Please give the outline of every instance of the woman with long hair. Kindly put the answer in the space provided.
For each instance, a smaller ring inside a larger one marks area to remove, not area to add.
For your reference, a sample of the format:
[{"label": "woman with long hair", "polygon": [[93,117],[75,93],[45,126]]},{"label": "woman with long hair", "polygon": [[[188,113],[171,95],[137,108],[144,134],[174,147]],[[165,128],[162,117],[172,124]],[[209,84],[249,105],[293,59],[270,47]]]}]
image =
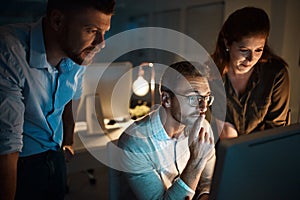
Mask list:
[{"label": "woman with long hair", "polygon": [[287,63],[281,58],[272,52],[268,44],[268,38],[270,30],[270,21],[266,12],[260,8],[250,7],[244,7],[233,12],[224,23],[219,33],[215,50],[212,55],[212,57],[222,76],[227,97],[227,102],[226,117],[223,129],[220,138],[230,138],[266,129],[287,125],[287,120],[289,108],[290,92],[290,87]]}]

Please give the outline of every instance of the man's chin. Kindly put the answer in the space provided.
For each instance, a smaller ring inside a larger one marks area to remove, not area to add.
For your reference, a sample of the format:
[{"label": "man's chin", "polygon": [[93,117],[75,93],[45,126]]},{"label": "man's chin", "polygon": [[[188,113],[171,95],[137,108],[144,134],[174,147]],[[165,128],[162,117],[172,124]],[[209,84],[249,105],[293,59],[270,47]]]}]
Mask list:
[{"label": "man's chin", "polygon": [[194,116],[190,116],[186,118],[185,117],[184,124],[187,126],[192,127],[195,123],[197,121],[198,117]]},{"label": "man's chin", "polygon": [[90,57],[86,56],[85,58],[79,57],[71,58],[73,62],[74,62],[79,65],[83,65],[85,66],[91,64],[93,60],[93,57]]},{"label": "man's chin", "polygon": [[189,126],[194,126],[194,125],[199,118],[199,117],[204,118],[205,118],[205,114],[200,113],[202,114],[198,114],[190,115],[190,116],[185,118],[185,124]]},{"label": "man's chin", "polygon": [[80,65],[90,65],[92,63],[95,56],[95,53],[90,53],[86,55],[85,55],[83,59],[80,60],[82,60],[82,64]]}]

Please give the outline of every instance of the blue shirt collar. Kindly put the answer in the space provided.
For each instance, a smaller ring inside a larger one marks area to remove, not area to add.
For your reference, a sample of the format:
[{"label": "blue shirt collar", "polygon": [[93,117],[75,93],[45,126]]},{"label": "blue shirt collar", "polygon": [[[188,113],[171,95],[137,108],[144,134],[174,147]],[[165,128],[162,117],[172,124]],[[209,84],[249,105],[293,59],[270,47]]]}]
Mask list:
[{"label": "blue shirt collar", "polygon": [[[150,114],[150,119],[153,132],[153,137],[157,139],[158,140],[164,141],[169,140],[174,140],[174,138],[170,138],[170,137],[165,130],[161,121],[160,114],[160,109],[163,109],[162,106],[159,106],[158,109]],[[187,136],[184,131],[178,138],[177,140],[185,139]]]},{"label": "blue shirt collar", "polygon": [[165,130],[161,121],[159,113],[160,113],[161,105],[158,109],[150,114],[150,119],[153,132],[153,137],[157,139],[157,140],[161,140],[163,141],[171,139]]}]

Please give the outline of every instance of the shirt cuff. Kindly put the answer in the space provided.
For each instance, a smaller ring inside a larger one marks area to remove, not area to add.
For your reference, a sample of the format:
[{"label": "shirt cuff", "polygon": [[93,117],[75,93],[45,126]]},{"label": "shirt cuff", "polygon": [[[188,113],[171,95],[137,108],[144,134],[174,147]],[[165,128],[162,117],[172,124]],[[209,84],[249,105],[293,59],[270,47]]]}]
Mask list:
[{"label": "shirt cuff", "polygon": [[175,181],[178,182],[179,185],[189,192],[193,194],[195,194],[195,191],[190,188],[182,179],[179,178]]}]

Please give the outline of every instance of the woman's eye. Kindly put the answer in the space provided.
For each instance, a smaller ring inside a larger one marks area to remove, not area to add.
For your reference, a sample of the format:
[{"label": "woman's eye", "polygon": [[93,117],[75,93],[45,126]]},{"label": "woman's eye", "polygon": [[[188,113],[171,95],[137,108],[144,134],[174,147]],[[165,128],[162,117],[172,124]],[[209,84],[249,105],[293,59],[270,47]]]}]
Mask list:
[{"label": "woman's eye", "polygon": [[255,50],[255,52],[262,52],[264,50],[262,49],[259,49]]}]

